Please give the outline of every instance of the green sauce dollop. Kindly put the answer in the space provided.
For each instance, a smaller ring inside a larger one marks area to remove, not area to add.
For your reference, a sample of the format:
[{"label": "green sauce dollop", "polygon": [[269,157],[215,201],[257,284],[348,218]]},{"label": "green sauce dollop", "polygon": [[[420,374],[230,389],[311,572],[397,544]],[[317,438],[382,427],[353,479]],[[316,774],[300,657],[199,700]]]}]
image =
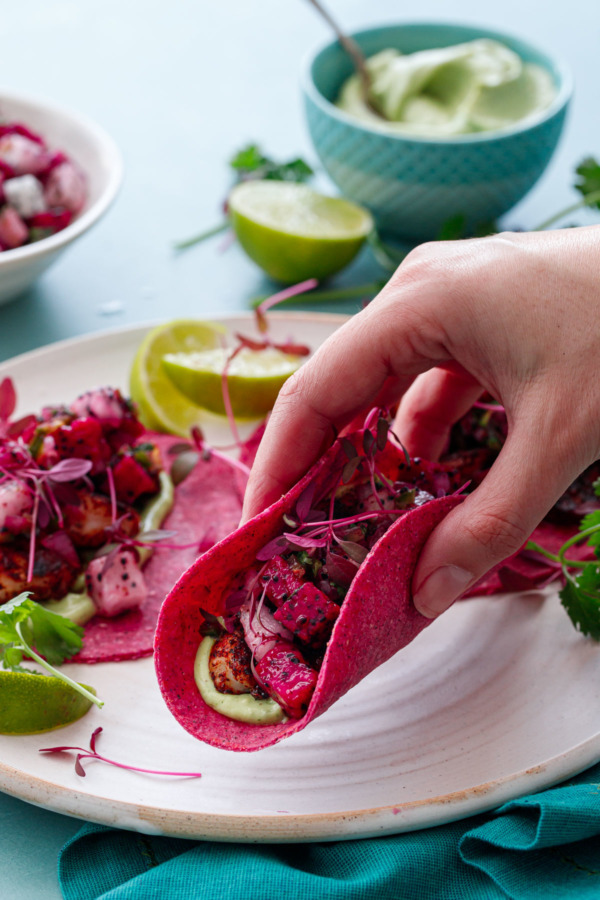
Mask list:
[{"label": "green sauce dollop", "polygon": [[337,103],[339,108],[374,128],[394,133],[428,137],[449,137],[476,132],[502,130],[550,105],[557,92],[551,74],[540,66],[526,63],[514,52],[499,42],[486,38],[454,46],[421,51],[405,55],[394,49],[384,50],[369,59],[366,64],[372,78],[371,95],[376,108],[380,109],[386,118],[382,118],[372,111],[364,101],[358,76],[354,75],[343,84]]},{"label": "green sauce dollop", "polygon": [[208,664],[211,651],[216,639],[208,636],[201,641],[196,655],[194,667],[194,678],[199,691],[206,704],[226,717],[250,724],[262,725],[278,723],[287,720],[284,711],[273,699],[258,699],[249,694],[224,694],[217,690],[211,677]]}]

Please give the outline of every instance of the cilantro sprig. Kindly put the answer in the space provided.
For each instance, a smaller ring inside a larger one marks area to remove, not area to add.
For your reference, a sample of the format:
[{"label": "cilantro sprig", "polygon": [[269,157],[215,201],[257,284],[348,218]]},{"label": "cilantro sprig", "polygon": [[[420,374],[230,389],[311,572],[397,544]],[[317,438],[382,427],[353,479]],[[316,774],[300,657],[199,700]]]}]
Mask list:
[{"label": "cilantro sprig", "polygon": [[[560,565],[565,582],[559,594],[561,602],[574,625],[581,633],[600,642],[600,509],[583,517],[578,532],[565,542],[555,555],[533,541],[526,543],[526,549],[535,552]],[[584,541],[593,549],[595,560],[587,561],[568,559],[567,554],[570,549]],[[594,483],[595,496],[600,496],[600,479]]]},{"label": "cilantro sprig", "polygon": [[[297,183],[304,183],[314,175],[313,169],[301,158],[294,158],[285,162],[278,162],[264,154],[257,144],[249,144],[237,152],[228,163],[235,173],[237,183],[250,180],[276,180]],[[226,215],[224,219],[219,223],[204,231],[187,239],[175,243],[174,248],[179,251],[187,249],[200,243],[207,239],[225,231],[229,228],[229,221]]]},{"label": "cilantro sprig", "polygon": [[4,604],[0,610],[0,662],[5,670],[34,673],[20,665],[24,657],[34,660],[51,675],[65,682],[100,708],[104,705],[96,696],[55,667],[73,656],[82,646],[83,629],[67,618],[46,609],[31,599],[29,592],[24,592]]},{"label": "cilantro sprig", "polygon": [[275,180],[302,183],[314,176],[314,170],[301,158],[294,158],[286,162],[280,163],[265,155],[257,144],[251,144],[238,151],[230,161],[230,166],[236,173],[239,180]]}]

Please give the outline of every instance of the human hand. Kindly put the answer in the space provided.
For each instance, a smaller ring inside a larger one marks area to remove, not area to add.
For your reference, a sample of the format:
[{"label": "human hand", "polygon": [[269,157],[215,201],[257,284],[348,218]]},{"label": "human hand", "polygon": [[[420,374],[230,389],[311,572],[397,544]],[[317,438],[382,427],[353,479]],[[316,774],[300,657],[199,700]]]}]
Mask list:
[{"label": "human hand", "polygon": [[482,484],[435,529],[423,550],[412,582],[415,607],[429,618],[438,615],[494,565],[517,550],[572,481],[600,455],[600,388],[595,376],[600,364],[600,291],[597,274],[600,262],[600,226],[542,233],[508,234],[467,241],[424,244],[411,253],[373,303],[338,330],[283,387],[266,430],[247,487],[243,519],[249,518],[278,497],[306,471],[341,428],[376,404],[390,405],[402,397],[395,429],[411,454],[435,460],[443,448],[451,427],[486,389],[506,408],[509,437]]}]

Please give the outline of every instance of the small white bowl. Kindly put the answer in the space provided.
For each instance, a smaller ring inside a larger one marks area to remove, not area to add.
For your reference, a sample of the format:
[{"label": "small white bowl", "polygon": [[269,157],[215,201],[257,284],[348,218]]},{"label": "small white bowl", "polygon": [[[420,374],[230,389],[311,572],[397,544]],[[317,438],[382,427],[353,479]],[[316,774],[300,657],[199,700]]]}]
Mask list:
[{"label": "small white bowl", "polygon": [[87,179],[88,196],[84,207],[71,224],[61,231],[40,241],[0,253],[0,305],[5,303],[24,291],[55,261],[65,248],[97,222],[113,201],[122,181],[123,165],[121,155],[114,141],[97,125],[83,116],[41,99],[2,91],[0,95],[0,115],[4,120],[21,122],[42,136],[51,150],[63,150],[84,172]]}]

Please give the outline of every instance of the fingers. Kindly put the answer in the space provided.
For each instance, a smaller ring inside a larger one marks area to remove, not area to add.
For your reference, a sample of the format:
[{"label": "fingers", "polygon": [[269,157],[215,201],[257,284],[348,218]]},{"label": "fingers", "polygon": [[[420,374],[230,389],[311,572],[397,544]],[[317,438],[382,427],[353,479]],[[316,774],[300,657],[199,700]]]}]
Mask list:
[{"label": "fingers", "polygon": [[410,303],[399,300],[397,292],[387,289],[369,307],[338,330],[284,386],[276,403],[256,458],[246,492],[242,521],[248,519],[277,498],[306,471],[339,430],[365,409],[371,408],[378,399],[398,398],[412,382],[416,374],[443,360],[436,329],[428,322],[427,335],[417,342],[415,335],[422,330],[421,319]]},{"label": "fingers", "polygon": [[411,455],[431,460],[437,459],[445,448],[451,427],[469,410],[482,393],[482,387],[476,379],[459,366],[436,368],[424,373],[417,378],[402,398],[394,426],[394,429]]},{"label": "fingers", "polygon": [[588,462],[580,462],[565,441],[560,447],[560,431],[545,427],[543,421],[524,414],[519,424],[515,426],[498,458],[480,486],[435,529],[422,552],[413,580],[413,597],[416,608],[424,615],[431,618],[437,616],[495,565],[514,553],[523,545],[539,522]]}]

